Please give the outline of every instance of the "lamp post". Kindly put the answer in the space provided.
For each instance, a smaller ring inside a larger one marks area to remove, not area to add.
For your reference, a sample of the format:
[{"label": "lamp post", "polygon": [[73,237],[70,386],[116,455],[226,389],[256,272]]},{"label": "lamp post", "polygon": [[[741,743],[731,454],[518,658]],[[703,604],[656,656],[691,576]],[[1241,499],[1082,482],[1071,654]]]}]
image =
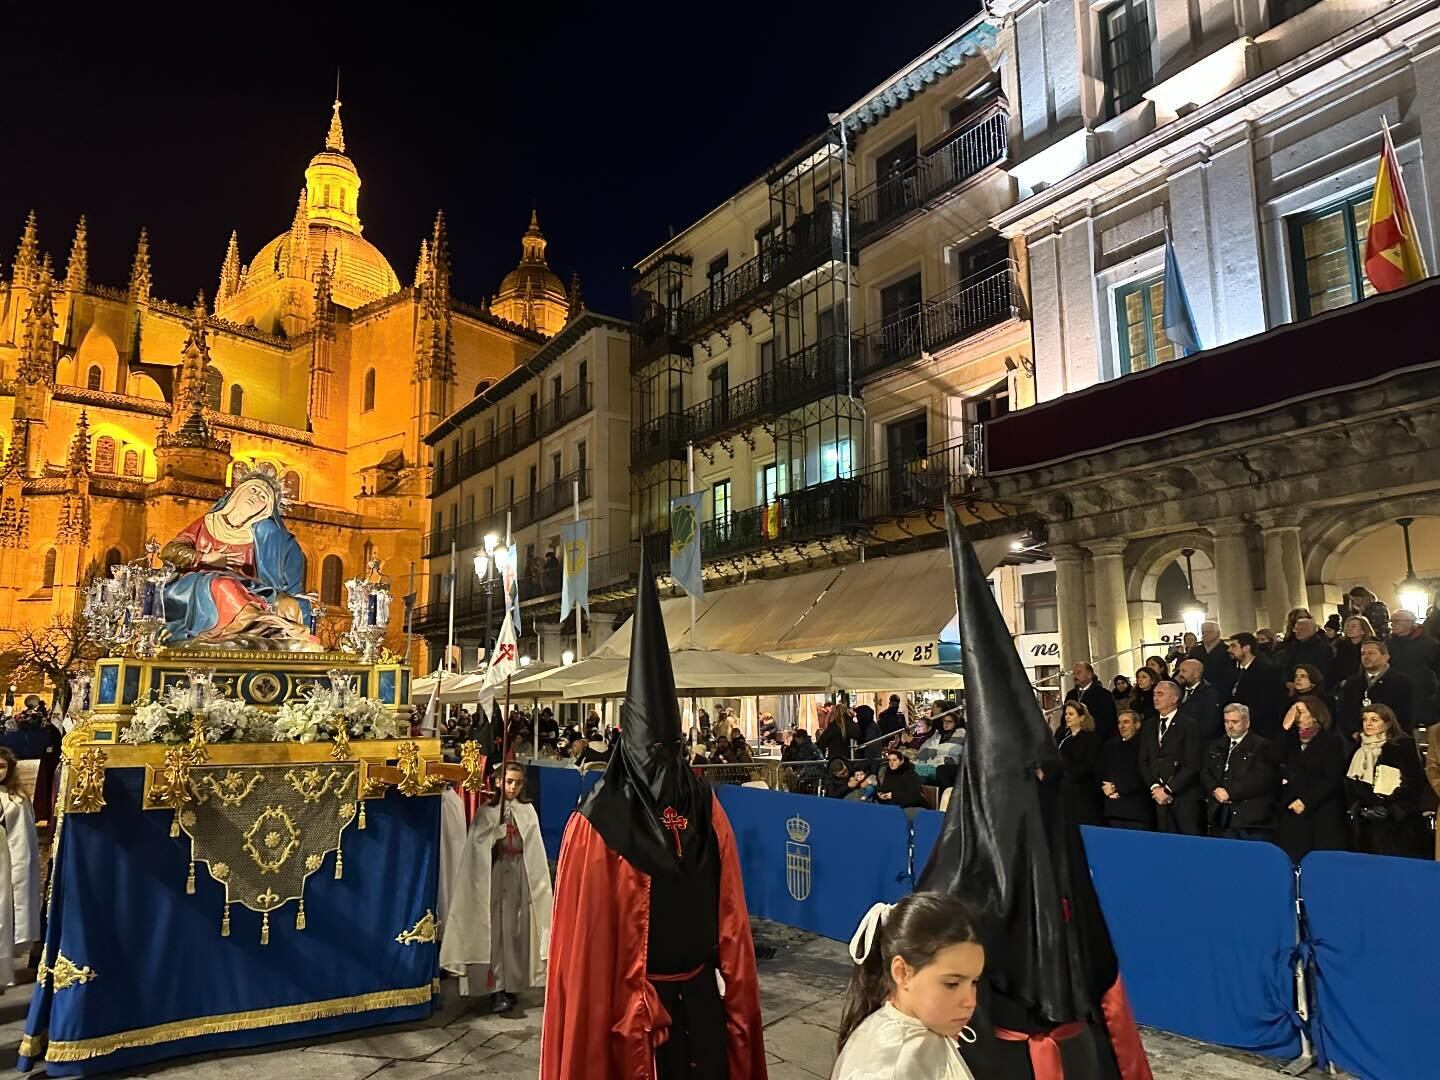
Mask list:
[{"label": "lamp post", "polygon": [[485,659],[487,667],[491,659],[491,629],[493,613],[493,588],[490,580],[492,571],[503,571],[503,553],[496,550],[499,543],[499,536],[494,532],[488,532],[483,539],[483,551],[475,555],[474,564],[477,579],[484,585],[486,593],[486,619],[484,635]]},{"label": "lamp post", "polygon": [[1185,558],[1187,592],[1182,605],[1181,615],[1186,631],[1198,636],[1207,612],[1194,593],[1192,559],[1195,549],[1185,548],[1180,553]]},{"label": "lamp post", "polygon": [[1396,519],[1396,524],[1402,528],[1407,570],[1406,576],[1397,589],[1400,608],[1412,612],[1418,621],[1423,620],[1428,609],[1429,601],[1429,594],[1423,583],[1414,572],[1409,530],[1414,519],[1410,517]]}]

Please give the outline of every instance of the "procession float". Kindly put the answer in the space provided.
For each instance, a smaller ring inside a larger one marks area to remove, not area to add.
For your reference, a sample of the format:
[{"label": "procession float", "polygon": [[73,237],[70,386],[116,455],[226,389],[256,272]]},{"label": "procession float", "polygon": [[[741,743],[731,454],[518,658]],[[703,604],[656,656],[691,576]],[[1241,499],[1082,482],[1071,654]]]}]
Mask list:
[{"label": "procession float", "polygon": [[44,939],[19,1064],[55,1075],[90,1075],[172,1056],[302,1038],[427,1016],[438,992],[437,903],[439,792],[450,782],[478,791],[484,768],[476,745],[465,746],[460,764],[442,763],[438,739],[411,736],[410,669],[382,648],[391,606],[390,584],[373,561],[345,586],[350,628],[331,651],[316,636],[320,605],[305,589],[305,555],[282,519],[283,491],[275,476],[262,468],[242,474],[210,509],[162,546],[152,539],[141,559],[116,566],[85,593],[85,625],[103,655],[76,688],[79,715],[64,741]]}]

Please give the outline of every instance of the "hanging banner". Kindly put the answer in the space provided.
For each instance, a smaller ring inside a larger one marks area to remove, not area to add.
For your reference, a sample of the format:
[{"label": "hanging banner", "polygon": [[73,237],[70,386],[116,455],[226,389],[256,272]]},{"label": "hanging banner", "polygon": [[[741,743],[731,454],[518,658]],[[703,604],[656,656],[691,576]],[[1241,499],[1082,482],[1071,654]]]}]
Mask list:
[{"label": "hanging banner", "polygon": [[589,616],[588,595],[589,568],[588,563],[588,521],[578,521],[561,527],[561,537],[563,564],[562,592],[559,619],[564,622],[573,606],[577,606]]},{"label": "hanging banner", "polygon": [[700,539],[700,522],[702,491],[671,499],[670,518],[671,575],[677,585],[693,598],[702,598],[704,594],[702,574],[702,557]]}]

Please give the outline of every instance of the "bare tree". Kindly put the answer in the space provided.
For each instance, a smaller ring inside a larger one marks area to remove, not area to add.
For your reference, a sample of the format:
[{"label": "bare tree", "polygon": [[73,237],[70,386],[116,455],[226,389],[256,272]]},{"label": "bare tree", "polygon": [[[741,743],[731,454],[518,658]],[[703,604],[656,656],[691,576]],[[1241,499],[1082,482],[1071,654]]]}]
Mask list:
[{"label": "bare tree", "polygon": [[62,712],[68,707],[71,691],[71,678],[83,672],[100,654],[100,649],[86,638],[87,627],[83,616],[54,616],[48,624],[26,626],[10,632],[10,640],[6,642],[6,651],[19,657],[14,669],[17,677],[34,676],[48,680],[55,688],[54,706],[57,712]]}]

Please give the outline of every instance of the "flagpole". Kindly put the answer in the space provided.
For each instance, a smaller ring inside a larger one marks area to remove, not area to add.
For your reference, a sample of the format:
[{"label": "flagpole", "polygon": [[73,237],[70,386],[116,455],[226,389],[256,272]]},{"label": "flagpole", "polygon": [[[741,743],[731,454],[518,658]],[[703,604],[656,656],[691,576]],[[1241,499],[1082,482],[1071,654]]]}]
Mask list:
[{"label": "flagpole", "polygon": [[455,610],[455,596],[457,580],[456,572],[457,562],[457,551],[456,542],[452,539],[449,581],[449,603],[447,641],[442,669],[448,672],[454,640]]},{"label": "flagpole", "polygon": [[415,564],[413,560],[409,563],[409,588],[405,599],[406,613],[406,629],[405,662],[407,666],[411,664],[413,641],[413,619],[416,595],[415,590]]},{"label": "flagpole", "polygon": [[[582,614],[581,605],[573,595],[571,599],[575,606],[576,628],[576,634],[575,657],[577,662],[583,660],[584,655]],[[580,523],[580,479],[572,481],[574,514],[573,519],[576,524]],[[568,568],[570,553],[566,550],[563,553],[567,561],[565,570],[568,574]]]},{"label": "flagpole", "polygon": [[[687,444],[687,464],[688,480],[687,495],[693,495],[695,491],[694,446],[692,441]],[[696,599],[692,591],[689,596],[690,626],[690,643],[692,647],[698,646],[698,641],[696,635]],[[694,541],[697,545],[701,542],[698,534],[699,526],[698,514],[694,526],[697,531]],[[699,569],[703,579],[703,560]],[[703,559],[703,551],[699,555]]]}]

